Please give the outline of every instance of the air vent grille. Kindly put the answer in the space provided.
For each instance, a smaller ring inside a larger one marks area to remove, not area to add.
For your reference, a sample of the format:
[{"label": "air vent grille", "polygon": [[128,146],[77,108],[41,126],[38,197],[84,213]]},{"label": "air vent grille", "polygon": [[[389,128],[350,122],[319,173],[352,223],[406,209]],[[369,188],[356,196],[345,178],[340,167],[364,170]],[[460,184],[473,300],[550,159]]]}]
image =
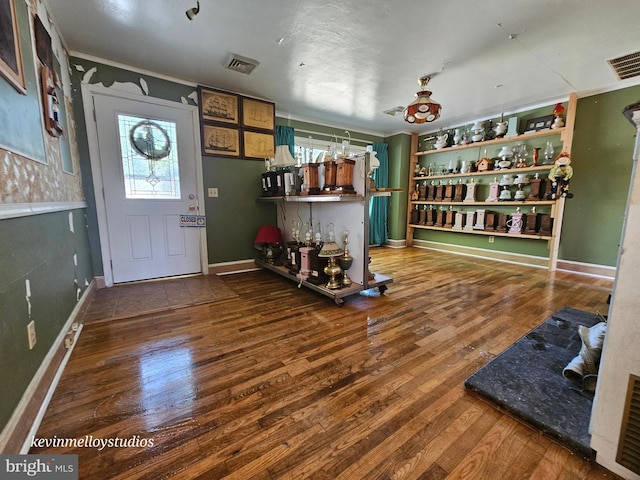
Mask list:
[{"label": "air vent grille", "polygon": [[640,75],[640,52],[636,52],[624,56],[609,60],[608,62],[614,70],[620,80],[624,80],[630,78]]},{"label": "air vent grille", "polygon": [[616,460],[616,462],[637,474],[640,474],[640,377],[630,374],[630,378],[626,402]]},{"label": "air vent grille", "polygon": [[231,70],[246,74],[250,74],[259,64],[259,62],[255,60],[235,54],[232,54],[228,59],[225,65],[225,67]]}]

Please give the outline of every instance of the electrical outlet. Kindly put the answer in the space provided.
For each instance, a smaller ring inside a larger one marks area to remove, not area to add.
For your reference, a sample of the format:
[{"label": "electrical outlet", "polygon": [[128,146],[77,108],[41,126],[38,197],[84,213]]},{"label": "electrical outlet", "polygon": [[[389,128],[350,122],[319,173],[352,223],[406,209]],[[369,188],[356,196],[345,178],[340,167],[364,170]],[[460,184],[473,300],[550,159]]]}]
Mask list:
[{"label": "electrical outlet", "polygon": [[494,243],[495,237],[493,236],[489,236],[488,238],[488,242],[490,243]]},{"label": "electrical outlet", "polygon": [[29,349],[33,349],[36,343],[36,337],[35,322],[32,320],[27,326],[28,335]]},{"label": "electrical outlet", "polygon": [[218,188],[211,187],[209,188],[208,189],[208,197],[213,198],[217,198],[218,196]]}]

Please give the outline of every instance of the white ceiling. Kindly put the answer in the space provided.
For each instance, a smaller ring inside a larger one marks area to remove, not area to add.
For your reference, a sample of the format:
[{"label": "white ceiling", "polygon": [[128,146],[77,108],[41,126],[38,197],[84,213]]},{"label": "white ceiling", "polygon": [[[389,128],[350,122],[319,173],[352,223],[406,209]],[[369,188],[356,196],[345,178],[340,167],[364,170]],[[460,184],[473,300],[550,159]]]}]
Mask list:
[{"label": "white ceiling", "polygon": [[[195,5],[197,0],[44,0],[50,14],[70,52],[93,56],[163,75],[275,101],[278,115],[379,134],[414,131],[423,132],[454,126],[528,106],[553,102],[567,97],[570,92],[586,94],[640,84],[640,77],[620,82],[606,60],[640,50],[640,0],[442,0],[200,0],[200,13],[190,22],[184,12]],[[429,85],[433,99],[442,104],[442,116],[436,123],[411,126],[399,115],[392,117],[382,111],[409,104],[418,88],[419,76],[435,73]],[[231,52],[260,61],[260,65],[248,76],[223,67]]]}]

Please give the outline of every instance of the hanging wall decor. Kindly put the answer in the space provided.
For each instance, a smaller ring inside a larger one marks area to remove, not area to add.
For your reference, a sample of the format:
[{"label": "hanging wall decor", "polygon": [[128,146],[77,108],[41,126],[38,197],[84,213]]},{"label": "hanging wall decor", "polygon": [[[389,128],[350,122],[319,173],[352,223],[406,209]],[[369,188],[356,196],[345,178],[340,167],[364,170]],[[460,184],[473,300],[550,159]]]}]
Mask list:
[{"label": "hanging wall decor", "polygon": [[22,94],[26,94],[26,87],[23,68],[18,28],[14,0],[0,0],[0,41],[0,74],[17,90]]}]

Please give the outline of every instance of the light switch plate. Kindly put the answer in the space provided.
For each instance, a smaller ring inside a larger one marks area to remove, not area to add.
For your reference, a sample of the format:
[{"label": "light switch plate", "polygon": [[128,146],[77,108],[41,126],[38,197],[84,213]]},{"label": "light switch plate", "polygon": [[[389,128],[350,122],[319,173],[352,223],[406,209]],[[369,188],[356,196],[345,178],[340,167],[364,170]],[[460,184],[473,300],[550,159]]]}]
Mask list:
[{"label": "light switch plate", "polygon": [[218,196],[218,188],[210,187],[212,188],[208,188],[208,197],[213,198],[217,198]]}]

